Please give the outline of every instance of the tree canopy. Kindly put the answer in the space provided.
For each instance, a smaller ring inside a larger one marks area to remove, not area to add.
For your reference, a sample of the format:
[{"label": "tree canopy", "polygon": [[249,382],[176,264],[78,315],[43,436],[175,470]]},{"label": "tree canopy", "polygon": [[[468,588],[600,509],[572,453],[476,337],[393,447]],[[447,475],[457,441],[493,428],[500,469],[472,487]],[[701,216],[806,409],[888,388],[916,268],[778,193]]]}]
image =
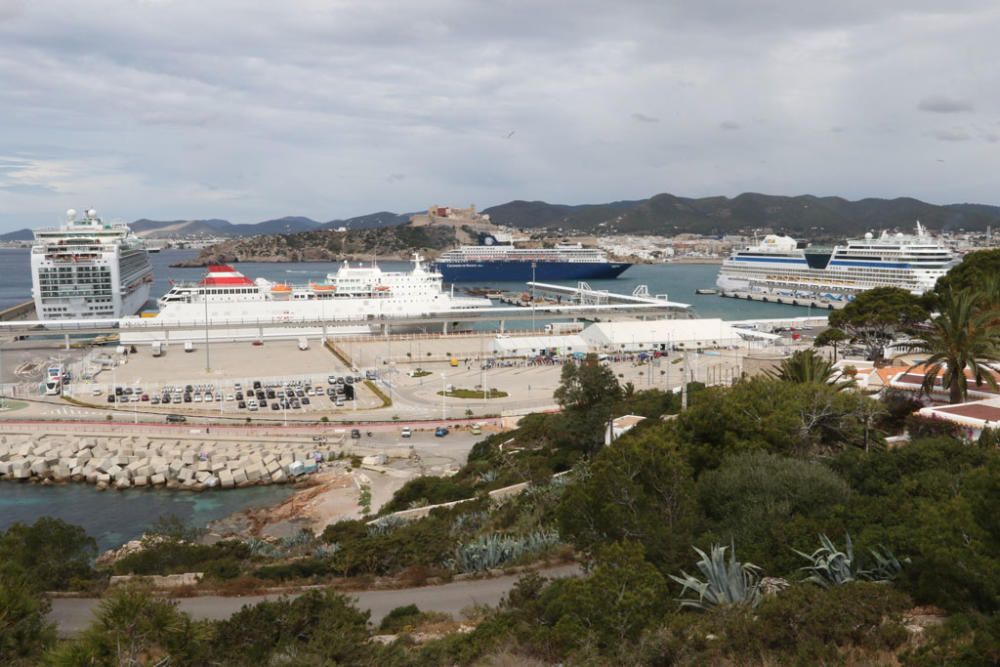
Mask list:
[{"label": "tree canopy", "polygon": [[864,345],[870,356],[878,356],[881,347],[891,340],[895,333],[911,330],[914,325],[927,319],[929,314],[922,299],[903,289],[892,287],[881,287],[864,291],[842,309],[833,311],[828,318],[829,326],[839,329],[847,334],[851,340]]}]

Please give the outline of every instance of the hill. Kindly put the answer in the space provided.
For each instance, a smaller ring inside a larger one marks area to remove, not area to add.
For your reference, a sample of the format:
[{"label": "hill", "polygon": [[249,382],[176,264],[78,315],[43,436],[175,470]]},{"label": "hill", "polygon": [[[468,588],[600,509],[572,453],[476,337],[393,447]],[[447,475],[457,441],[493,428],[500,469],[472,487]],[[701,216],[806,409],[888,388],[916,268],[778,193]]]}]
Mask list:
[{"label": "hill", "polygon": [[204,266],[215,263],[227,263],[243,261],[266,262],[332,261],[343,259],[368,258],[372,256],[407,259],[412,251],[418,250],[430,254],[452,246],[456,240],[454,230],[449,227],[416,227],[409,225],[399,225],[392,227],[378,227],[366,229],[353,229],[343,232],[325,229],[289,234],[273,234],[233,239],[216,244],[203,250],[197,258],[178,264],[178,266]]},{"label": "hill", "polygon": [[284,233],[288,234],[325,229],[337,229],[344,226],[350,229],[365,229],[399,225],[408,221],[409,215],[383,211],[350,218],[319,222],[307,217],[299,216],[289,216],[252,223],[235,223],[222,219],[169,220],[165,221],[142,219],[130,223],[131,228],[139,235],[146,238],[159,238],[172,239],[196,236],[237,237]]},{"label": "hill", "polygon": [[796,196],[779,196],[754,193],[745,193],[733,198],[725,197],[687,198],[665,193],[644,200],[592,205],[570,206],[540,202],[515,201],[485,209],[495,223],[524,228],[545,228],[594,233],[670,234],[683,233],[716,234],[743,232],[766,227],[797,236],[813,238],[839,238],[878,229],[910,229],[917,219],[933,230],[980,230],[1000,224],[1000,207],[974,204],[935,205],[911,198],[882,199],[872,198],[853,201],[838,197]]},{"label": "hill", "polygon": [[0,242],[21,241],[29,241],[34,239],[34,234],[32,230],[26,228],[3,234],[0,234]]}]

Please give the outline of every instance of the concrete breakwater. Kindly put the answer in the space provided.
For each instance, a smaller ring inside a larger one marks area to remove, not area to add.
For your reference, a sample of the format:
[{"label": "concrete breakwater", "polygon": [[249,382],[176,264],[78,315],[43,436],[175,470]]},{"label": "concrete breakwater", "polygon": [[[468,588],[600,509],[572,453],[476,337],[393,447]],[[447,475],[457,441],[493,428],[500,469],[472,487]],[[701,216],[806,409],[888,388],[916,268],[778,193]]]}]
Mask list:
[{"label": "concrete breakwater", "polygon": [[297,442],[253,441],[245,439],[210,439],[206,437],[154,437],[142,435],[77,435],[70,433],[7,433],[0,436],[0,479],[9,480],[52,482],[87,482],[101,488],[161,487],[194,490],[241,487],[289,482],[306,473],[315,471],[319,462],[336,458],[341,452],[323,442],[318,450],[317,443]]}]

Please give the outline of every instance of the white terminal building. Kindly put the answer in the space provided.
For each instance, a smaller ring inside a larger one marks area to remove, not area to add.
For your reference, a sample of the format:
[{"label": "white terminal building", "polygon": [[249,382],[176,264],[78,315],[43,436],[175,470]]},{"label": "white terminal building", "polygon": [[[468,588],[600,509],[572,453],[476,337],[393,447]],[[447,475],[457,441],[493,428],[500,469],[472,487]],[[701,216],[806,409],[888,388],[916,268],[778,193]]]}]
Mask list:
[{"label": "white terminal building", "polygon": [[751,332],[738,330],[722,319],[679,319],[640,321],[599,322],[589,325],[580,332],[568,335],[498,336],[491,342],[491,352],[500,357],[532,357],[544,354],[614,354],[677,350],[692,350],[730,348],[740,345],[743,341],[743,335]]}]

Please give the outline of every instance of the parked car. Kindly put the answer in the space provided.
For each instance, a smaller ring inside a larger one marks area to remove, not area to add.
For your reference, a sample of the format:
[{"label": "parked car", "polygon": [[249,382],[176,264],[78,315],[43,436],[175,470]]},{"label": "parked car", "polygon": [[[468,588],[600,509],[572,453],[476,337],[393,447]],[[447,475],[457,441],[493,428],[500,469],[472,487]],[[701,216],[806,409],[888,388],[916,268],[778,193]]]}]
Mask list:
[{"label": "parked car", "polygon": [[351,432],[351,438],[354,439],[360,439],[361,437],[361,433],[359,429],[352,429]]},{"label": "parked car", "polygon": [[409,427],[403,427],[400,434],[402,438],[410,438],[412,435],[412,429]]},{"label": "parked car", "polygon": [[449,433],[449,431],[446,427],[440,426],[435,429],[435,437],[446,437]]},{"label": "parked car", "polygon": [[171,414],[166,416],[166,423],[179,423],[186,422],[186,417],[183,415]]}]

